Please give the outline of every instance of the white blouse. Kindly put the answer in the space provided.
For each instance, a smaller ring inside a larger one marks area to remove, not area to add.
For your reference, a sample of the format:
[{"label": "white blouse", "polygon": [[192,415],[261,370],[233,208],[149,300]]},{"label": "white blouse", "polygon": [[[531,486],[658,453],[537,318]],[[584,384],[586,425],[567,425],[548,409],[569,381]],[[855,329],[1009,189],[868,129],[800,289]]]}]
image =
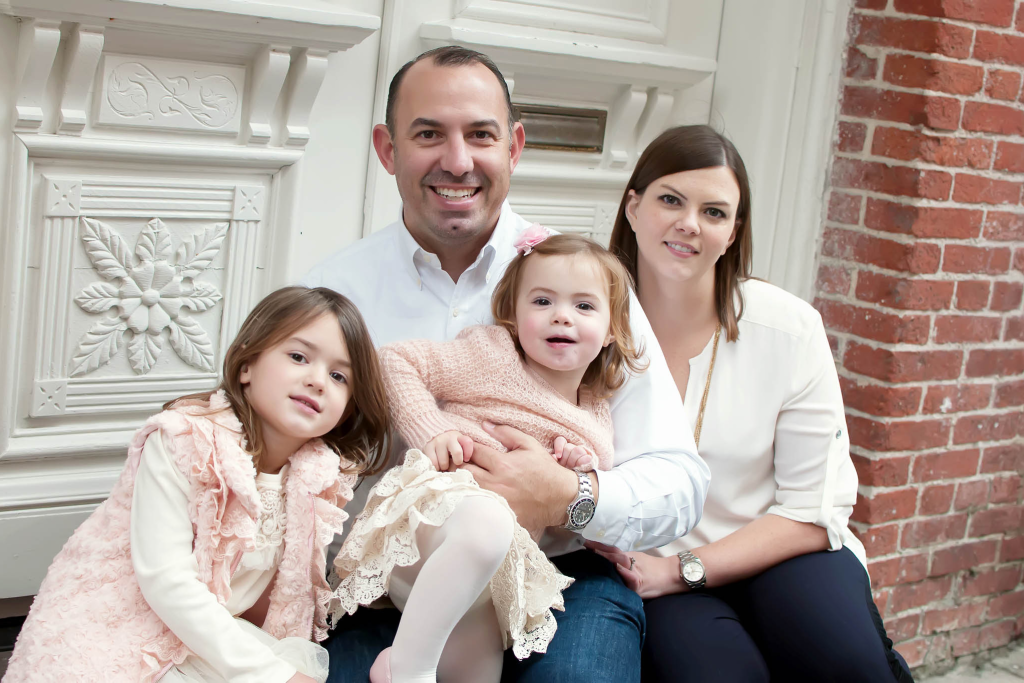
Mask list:
[{"label": "white blouse", "polygon": [[[843,401],[835,365],[820,314],[807,303],[777,287],[756,279],[741,284],[744,303],[737,342],[727,342],[724,333],[720,339],[698,450],[713,474],[702,518],[691,533],[659,549],[665,555],[714,543],[767,513],[826,528],[833,551],[847,545],[866,567],[864,548],[847,526],[856,499],[858,480],[850,455]],[[690,360],[690,372],[684,396],[684,409],[691,428],[695,426],[712,354],[713,338],[700,354]]]},{"label": "white blouse", "polygon": [[296,673],[296,668],[276,656],[269,647],[241,628],[234,618],[254,605],[271,583],[281,559],[286,518],[282,485],[288,465],[276,474],[257,473],[256,483],[263,509],[255,537],[256,550],[244,554],[230,581],[231,593],[226,605],[221,605],[216,597],[198,577],[198,564],[192,552],[194,533],[187,511],[189,484],[183,473],[174,465],[162,444],[160,432],[156,430],[146,441],[136,478],[131,513],[131,550],[133,566],[143,595],[154,612],[191,651],[227,680],[237,683],[258,683],[285,682]]}]

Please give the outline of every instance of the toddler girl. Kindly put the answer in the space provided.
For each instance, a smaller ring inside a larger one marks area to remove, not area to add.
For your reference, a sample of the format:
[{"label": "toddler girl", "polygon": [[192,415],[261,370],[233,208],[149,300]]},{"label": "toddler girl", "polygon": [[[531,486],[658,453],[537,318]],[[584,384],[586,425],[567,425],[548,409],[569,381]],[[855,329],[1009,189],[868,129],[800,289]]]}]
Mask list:
[{"label": "toddler girl", "polygon": [[331,594],[324,577],[326,547],[347,517],[340,507],[351,498],[354,473],[378,468],[386,447],[389,419],[376,353],[359,312],[348,300],[330,290],[292,287],[273,292],[254,308],[226,353],[220,389],[173,400],[134,435],[123,471],[109,498],[79,527],[52,563],[20,634],[4,681],[182,682],[201,681],[323,683],[327,675],[327,651],[313,642],[326,637],[326,613]]},{"label": "toddler girl", "polygon": [[556,570],[501,497],[478,487],[470,472],[455,468],[472,458],[473,442],[507,450],[481,427],[483,421],[510,425],[537,439],[566,465],[581,470],[613,466],[612,424],[607,396],[624,382],[626,373],[640,369],[629,326],[629,276],[615,258],[598,244],[579,236],[555,235],[537,225],[520,235],[515,256],[493,294],[492,308],[497,325],[467,328],[450,342],[411,341],[383,347],[381,357],[393,420],[410,447],[402,467],[391,470],[377,483],[335,561],[338,604],[332,609],[351,613],[387,593],[404,613],[392,647],[384,650],[371,671],[371,681],[499,681],[503,650],[511,645],[518,658],[545,651],[557,627],[550,608],[564,609],[561,591],[572,582]]}]

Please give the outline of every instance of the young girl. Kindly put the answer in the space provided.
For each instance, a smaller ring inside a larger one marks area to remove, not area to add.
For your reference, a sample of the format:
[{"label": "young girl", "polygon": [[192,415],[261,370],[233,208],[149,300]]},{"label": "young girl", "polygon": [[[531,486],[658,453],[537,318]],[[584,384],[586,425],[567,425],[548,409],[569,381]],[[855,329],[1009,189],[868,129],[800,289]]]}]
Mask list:
[{"label": "young girl", "polygon": [[483,420],[510,425],[532,436],[569,467],[609,469],[613,464],[612,425],[607,397],[624,382],[627,372],[640,371],[640,354],[634,346],[628,319],[630,279],[620,263],[601,246],[580,236],[550,234],[546,229],[533,225],[515,243],[518,251],[496,288],[491,304],[497,325],[470,327],[449,342],[410,341],[386,347],[380,351],[389,399],[397,429],[411,447],[402,466],[387,473],[376,485],[335,561],[338,605],[333,610],[352,612],[387,593],[404,613],[392,647],[383,651],[371,671],[371,681],[498,682],[504,649],[511,645],[518,658],[545,651],[557,628],[550,608],[563,609],[561,591],[572,582],[555,569],[500,496],[479,488],[469,472],[455,468],[472,458],[473,441],[504,451],[502,445],[482,429]]},{"label": "young girl", "polygon": [[292,287],[273,292],[254,308],[226,353],[220,389],[174,400],[139,430],[131,442],[126,465],[109,498],[82,524],[53,561],[21,632],[4,681],[100,681],[104,682],[201,681],[323,683],[327,675],[327,651],[315,643],[326,637],[326,613],[331,594],[324,578],[325,548],[347,517],[340,507],[351,498],[355,471],[373,471],[383,459],[389,425],[385,394],[375,351],[360,314],[348,300],[330,290]]}]

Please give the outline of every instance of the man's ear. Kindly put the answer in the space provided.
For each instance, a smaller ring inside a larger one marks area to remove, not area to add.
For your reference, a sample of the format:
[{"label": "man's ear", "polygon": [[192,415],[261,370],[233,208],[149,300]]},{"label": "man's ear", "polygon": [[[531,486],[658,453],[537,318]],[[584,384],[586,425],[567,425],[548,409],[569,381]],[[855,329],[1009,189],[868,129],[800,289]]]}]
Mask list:
[{"label": "man's ear", "polygon": [[382,165],[390,175],[395,175],[395,166],[394,157],[395,151],[393,141],[386,125],[384,124],[378,124],[373,127],[372,136],[373,146]]},{"label": "man's ear", "polygon": [[525,143],[525,128],[521,122],[516,122],[513,126],[510,132],[510,171],[515,169],[521,156]]}]

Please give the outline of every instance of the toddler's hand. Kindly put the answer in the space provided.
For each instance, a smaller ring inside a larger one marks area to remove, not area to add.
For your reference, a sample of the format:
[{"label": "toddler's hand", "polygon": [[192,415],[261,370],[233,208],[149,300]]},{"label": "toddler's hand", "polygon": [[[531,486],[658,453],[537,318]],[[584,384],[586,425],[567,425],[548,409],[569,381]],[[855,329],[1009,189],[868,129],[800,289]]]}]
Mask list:
[{"label": "toddler's hand", "polygon": [[563,436],[557,436],[554,441],[554,450],[553,455],[560,464],[568,469],[589,471],[593,469],[593,457],[586,448],[569,443]]},{"label": "toddler's hand", "polygon": [[316,683],[316,679],[303,674],[298,672],[292,676],[286,683]]},{"label": "toddler's hand", "polygon": [[464,463],[471,460],[474,445],[472,439],[452,429],[437,436],[427,443],[423,450],[434,466],[439,471],[454,471]]}]

